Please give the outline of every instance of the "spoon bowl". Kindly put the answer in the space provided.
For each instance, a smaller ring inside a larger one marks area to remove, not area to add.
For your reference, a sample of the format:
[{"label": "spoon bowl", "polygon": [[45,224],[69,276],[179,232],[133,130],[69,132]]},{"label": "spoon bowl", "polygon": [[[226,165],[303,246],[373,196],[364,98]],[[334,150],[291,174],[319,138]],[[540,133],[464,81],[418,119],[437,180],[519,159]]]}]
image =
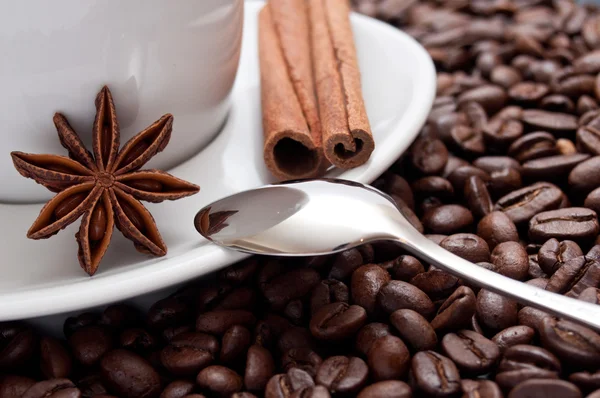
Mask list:
[{"label": "spoon bowl", "polygon": [[512,298],[524,305],[530,305],[552,314],[579,322],[600,331],[600,306],[546,291],[509,278],[478,266],[447,251],[425,237],[414,228],[389,196],[372,187],[355,182],[337,179],[315,179],[281,183],[239,193],[217,201],[200,210],[195,217],[195,226],[200,234],[218,245],[252,254],[284,256],[307,256],[331,254],[375,241],[395,241],[409,252],[429,263],[460,278],[465,282]]}]

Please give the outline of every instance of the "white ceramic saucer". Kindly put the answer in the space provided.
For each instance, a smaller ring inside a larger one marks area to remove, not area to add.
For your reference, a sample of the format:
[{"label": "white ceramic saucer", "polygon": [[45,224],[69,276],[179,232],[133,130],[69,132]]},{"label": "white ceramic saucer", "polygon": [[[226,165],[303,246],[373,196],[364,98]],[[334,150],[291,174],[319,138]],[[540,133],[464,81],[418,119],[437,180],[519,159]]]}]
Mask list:
[{"label": "white ceramic saucer", "polygon": [[[0,205],[0,321],[36,317],[73,311],[126,299],[180,283],[233,263],[245,256],[210,244],[199,236],[193,226],[193,217],[199,209],[210,202],[233,193],[273,182],[262,162],[262,136],[257,49],[257,15],[262,2],[247,2],[242,53],[239,71],[232,96],[232,109],[224,129],[210,145],[192,159],[170,171],[174,175],[200,185],[202,192],[190,198],[155,205],[147,204],[155,219],[169,250],[164,258],[149,258],[137,252],[131,243],[115,230],[112,243],[95,277],[88,277],[77,263],[77,247],[74,236],[78,228],[78,222],[48,240],[35,241],[25,238],[26,232],[39,213],[42,205]],[[371,182],[388,168],[415,138],[429,111],[435,94],[435,71],[427,52],[411,38],[394,28],[364,16],[352,15],[352,21],[362,74],[365,101],[375,138],[376,148],[367,164],[347,172],[332,171],[330,175],[362,182]],[[177,134],[176,121],[173,134]]]}]

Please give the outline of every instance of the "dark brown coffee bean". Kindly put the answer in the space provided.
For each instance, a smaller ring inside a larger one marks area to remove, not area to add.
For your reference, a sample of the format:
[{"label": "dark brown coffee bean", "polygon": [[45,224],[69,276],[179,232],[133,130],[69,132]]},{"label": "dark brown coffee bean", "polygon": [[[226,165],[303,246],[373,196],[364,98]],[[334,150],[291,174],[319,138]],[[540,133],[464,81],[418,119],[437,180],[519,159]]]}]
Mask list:
[{"label": "dark brown coffee bean", "polygon": [[391,334],[389,325],[382,323],[374,322],[376,323],[370,323],[361,328],[357,334],[356,339],[355,346],[357,351],[366,357],[374,341],[381,337],[386,336]]},{"label": "dark brown coffee bean", "polygon": [[184,323],[192,317],[191,309],[182,297],[172,296],[161,300],[153,304],[148,311],[146,318],[147,325],[153,329],[162,330],[168,327],[177,326]]},{"label": "dark brown coffee bean", "polygon": [[584,206],[592,210],[598,214],[600,211],[600,188],[595,189],[589,193],[584,202]]},{"label": "dark brown coffee bean", "polygon": [[505,119],[493,117],[483,129],[483,135],[484,141],[490,149],[496,152],[501,151],[507,148],[516,140],[523,135],[524,128],[522,123],[518,120],[512,119]]},{"label": "dark brown coffee bean", "polygon": [[481,219],[477,227],[477,234],[486,241],[490,249],[494,249],[499,243],[512,241],[517,242],[519,239],[517,228],[511,219],[503,212],[497,211],[493,211]]},{"label": "dark brown coffee bean", "polygon": [[[220,361],[225,364],[233,364],[240,360],[243,355],[251,344],[252,342],[252,336],[250,332],[246,327],[239,325],[234,325],[225,332],[222,339],[222,343],[219,356]],[[218,342],[217,347],[218,349]]]},{"label": "dark brown coffee bean", "polygon": [[61,342],[50,337],[42,337],[40,340],[40,365],[42,373],[47,379],[60,378],[64,378],[68,377],[71,371],[71,366],[72,362],[69,353]]},{"label": "dark brown coffee bean", "polygon": [[351,276],[355,269],[356,269],[364,263],[361,253],[358,249],[354,248],[354,249],[347,250],[336,255],[334,260],[333,265],[329,273],[329,278],[339,280],[347,280]]},{"label": "dark brown coffee bean", "polygon": [[589,126],[582,126],[577,130],[576,137],[577,146],[580,150],[591,154],[596,156],[600,154],[600,131],[596,128]]},{"label": "dark brown coffee bean", "polygon": [[548,276],[540,267],[538,261],[538,256],[539,255],[535,254],[533,255],[529,255],[529,263],[528,276],[535,279],[538,278],[542,278],[546,279]]},{"label": "dark brown coffee bean", "polygon": [[[172,327],[164,329],[161,333],[162,337],[167,341],[171,340],[176,336],[182,333],[191,331],[195,328],[194,327],[190,325],[182,325],[180,326]],[[141,343],[144,344],[146,343]],[[122,347],[125,348],[127,347]]]},{"label": "dark brown coffee bean", "polygon": [[[430,267],[430,271],[419,274],[412,279],[410,283],[424,292],[433,300],[441,300],[446,298],[452,294],[460,284],[460,280],[452,274]],[[427,315],[414,308],[413,309],[425,316]]]},{"label": "dark brown coffee bean", "polygon": [[560,179],[568,175],[575,166],[589,158],[589,155],[585,154],[576,153],[569,155],[561,155],[544,157],[539,159],[530,160],[524,163],[522,169],[523,177],[535,179],[554,180]]},{"label": "dark brown coffee bean", "polygon": [[537,380],[526,380],[519,384],[512,390],[508,396],[508,398],[525,398],[533,396],[541,396],[551,398],[581,398],[581,393],[577,387],[573,384],[562,380]]},{"label": "dark brown coffee bean", "polygon": [[567,240],[560,242],[557,239],[553,238],[548,240],[540,247],[538,255],[538,262],[540,267],[546,274],[551,275],[563,265],[567,261],[576,257],[582,256],[583,254],[579,246],[574,241]]},{"label": "dark brown coffee bean", "polygon": [[115,304],[107,307],[103,312],[100,321],[100,323],[116,330],[122,330],[126,328],[133,327],[139,324],[141,320],[138,311],[129,305],[123,304]]},{"label": "dark brown coffee bean", "polygon": [[566,320],[559,320],[549,317],[543,320],[539,331],[542,344],[564,361],[579,366],[600,366],[600,336],[590,329]]},{"label": "dark brown coffee bean", "polygon": [[483,155],[486,149],[481,130],[472,127],[461,125],[456,125],[451,131],[450,138],[453,148],[468,157],[473,157]]},{"label": "dark brown coffee bean", "polygon": [[507,168],[512,168],[516,170],[520,170],[521,166],[519,162],[512,158],[505,156],[484,156],[477,159],[472,164],[488,173],[495,171],[499,171],[503,170]]},{"label": "dark brown coffee bean", "polygon": [[462,379],[461,383],[463,394],[462,398],[484,398],[482,397],[491,398],[502,398],[503,396],[501,390],[495,382],[488,380],[474,380]]},{"label": "dark brown coffee bean", "polygon": [[184,398],[188,396],[194,392],[195,385],[192,381],[186,380],[177,380],[168,384],[165,388],[161,394],[159,398]]},{"label": "dark brown coffee bean", "polygon": [[518,103],[525,105],[531,105],[536,103],[549,93],[549,88],[546,84],[527,81],[523,82],[519,82],[509,88],[508,92],[509,98]]},{"label": "dark brown coffee bean", "polygon": [[501,274],[517,280],[523,280],[527,277],[529,266],[529,259],[526,250],[520,243],[514,242],[502,242],[495,247],[491,254],[490,258],[495,267],[495,271]]},{"label": "dark brown coffee bean", "polygon": [[519,71],[515,68],[510,66],[504,65],[497,65],[491,70],[490,77],[491,82],[500,86],[507,89],[513,86],[521,81],[522,77]]},{"label": "dark brown coffee bean", "polygon": [[597,171],[600,167],[600,156],[595,156],[579,164],[573,169],[569,175],[569,185],[578,192],[579,192],[585,195],[595,189],[600,185],[600,177]]},{"label": "dark brown coffee bean", "polygon": [[102,326],[91,325],[78,329],[69,337],[68,342],[71,348],[72,353],[76,360],[85,366],[90,366],[99,362],[103,355],[109,351],[112,348],[113,344],[111,336],[108,330]]},{"label": "dark brown coffee bean", "polygon": [[600,261],[600,244],[595,244],[588,252],[585,256],[589,259],[593,259],[599,261]]},{"label": "dark brown coffee bean", "polygon": [[499,349],[495,343],[478,333],[468,330],[462,330],[455,333],[446,334],[441,341],[441,345],[444,352],[462,371],[471,374],[482,374],[487,372],[490,368],[494,366],[500,355]]},{"label": "dark brown coffee bean", "polygon": [[410,354],[407,348],[401,339],[393,335],[389,335],[380,338],[374,341],[368,354],[368,363],[371,376],[375,381],[397,379],[403,377],[406,373],[410,364]]},{"label": "dark brown coffee bean", "polygon": [[600,370],[592,373],[586,371],[573,373],[569,376],[569,380],[580,388],[585,391],[594,391],[600,388]]},{"label": "dark brown coffee bean", "polygon": [[529,232],[529,236],[532,241],[542,243],[549,239],[554,238],[561,240],[571,240],[580,243],[591,242],[597,236],[600,229],[595,211],[584,208],[576,207],[571,207],[539,213],[530,219]]},{"label": "dark brown coffee bean", "polygon": [[458,256],[475,263],[488,261],[490,257],[490,252],[487,243],[477,235],[465,233],[451,235],[445,239],[440,244],[440,246]]},{"label": "dark brown coffee bean", "polygon": [[149,333],[145,329],[132,328],[130,329],[126,329],[120,334],[119,339],[119,346],[122,348],[128,349],[135,352],[139,354],[144,354],[149,352],[156,346],[157,342],[155,338]]},{"label": "dark brown coffee bean", "polygon": [[374,383],[366,387],[358,394],[357,398],[411,398],[412,394],[410,386],[404,382],[397,380],[387,380]]},{"label": "dark brown coffee bean", "polygon": [[309,330],[305,328],[297,327],[291,327],[282,333],[277,344],[280,351],[285,352],[292,348],[314,348],[314,342],[311,334]]},{"label": "dark brown coffee bean", "polygon": [[522,187],[522,180],[520,172],[512,168],[509,168],[497,171],[490,172],[490,180],[488,184],[489,191],[494,198],[498,198]]},{"label": "dark brown coffee bean", "polygon": [[63,378],[57,378],[39,382],[30,387],[20,398],[81,398],[81,391],[70,380]]},{"label": "dark brown coffee bean", "polygon": [[530,327],[536,331],[539,332],[542,325],[542,321],[547,317],[551,317],[549,314],[534,307],[526,306],[521,309],[518,313],[519,325],[524,325]]},{"label": "dark brown coffee bean", "polygon": [[530,366],[529,368],[524,368],[497,373],[495,380],[501,389],[505,391],[510,391],[522,382],[533,379],[540,379],[544,381],[559,379],[557,372]]},{"label": "dark brown coffee bean", "polygon": [[593,304],[599,304],[600,306],[600,289],[592,287],[588,287],[581,292],[577,298],[580,300],[592,303]]},{"label": "dark brown coffee bean", "polygon": [[242,310],[221,310],[217,311],[212,311],[203,313],[198,316],[196,320],[196,330],[205,333],[221,335],[227,331],[231,326],[238,325],[242,325],[247,327],[251,327],[255,324],[256,319],[250,311]]},{"label": "dark brown coffee bean", "polygon": [[160,355],[161,364],[171,373],[177,376],[189,376],[197,374],[200,370],[209,365],[214,361],[216,356],[219,351],[219,342],[215,337],[204,333],[196,332],[186,332],[178,335],[171,340],[169,344],[161,350]]},{"label": "dark brown coffee bean", "polygon": [[558,150],[556,146],[556,139],[549,133],[539,131],[541,132],[534,132],[524,135],[513,142],[508,149],[508,154],[517,160],[522,163],[531,160],[548,156],[558,155]]},{"label": "dark brown coffee bean", "polygon": [[306,372],[297,368],[292,368],[285,374],[278,374],[272,377],[267,384],[265,391],[265,397],[270,398],[290,398],[295,391],[301,391],[307,388],[313,387],[315,385],[312,377]]},{"label": "dark brown coffee bean", "polygon": [[250,258],[250,259],[239,262],[228,267],[222,270],[219,274],[219,279],[225,283],[235,285],[239,285],[248,280],[255,275],[259,265],[258,260],[254,257]]},{"label": "dark brown coffee bean", "polygon": [[469,228],[473,222],[473,216],[471,212],[463,206],[457,205],[445,205],[432,209],[425,214],[422,220],[424,228],[432,233],[443,234],[451,234]]},{"label": "dark brown coffee bean", "polygon": [[402,255],[390,261],[378,265],[387,270],[391,275],[393,279],[398,280],[409,281],[415,276],[426,271],[420,261],[414,257],[409,255]]},{"label": "dark brown coffee bean", "polygon": [[412,209],[414,209],[414,198],[412,190],[408,182],[402,177],[396,174],[390,172],[385,174],[384,185],[384,191],[391,195],[395,195],[399,197]]},{"label": "dark brown coffee bean", "polygon": [[496,343],[501,353],[505,351],[510,347],[517,345],[526,345],[531,343],[535,335],[535,330],[528,326],[520,325],[507,328],[497,333],[492,339],[493,342]]},{"label": "dark brown coffee bean", "polygon": [[241,390],[243,386],[243,382],[241,377],[237,373],[230,369],[222,366],[213,365],[203,369],[196,377],[196,382],[200,387],[209,391],[216,395],[224,397],[228,397],[232,394]]},{"label": "dark brown coffee bean", "polygon": [[483,180],[476,176],[470,176],[465,185],[464,196],[466,198],[469,208],[475,217],[481,218],[491,212],[493,208],[493,204],[486,186]]},{"label": "dark brown coffee bean", "polygon": [[424,396],[449,397],[460,393],[461,389],[461,382],[459,372],[452,360],[437,353],[432,351],[425,351],[417,353],[413,358],[411,365],[411,373],[414,384],[415,390],[421,392]]},{"label": "dark brown coffee bean", "polygon": [[0,377],[0,398],[7,398],[20,397],[32,386],[37,383],[36,381],[27,377],[15,375],[4,375]]},{"label": "dark brown coffee bean", "polygon": [[432,140],[424,139],[419,139],[413,144],[411,152],[412,165],[423,174],[428,175],[434,175],[438,174],[443,170],[448,158],[448,150],[442,141],[437,139]]},{"label": "dark brown coffee bean", "polygon": [[478,320],[484,328],[493,332],[497,332],[517,324],[518,320],[518,307],[517,302],[497,294],[485,289],[481,289],[477,295],[476,312]]},{"label": "dark brown coffee bean", "polygon": [[464,192],[464,187],[467,180],[470,176],[476,175],[486,182],[490,180],[490,175],[486,172],[476,167],[468,165],[464,165],[456,168],[448,175],[448,179],[454,187],[455,192]]},{"label": "dark brown coffee bean", "polygon": [[465,286],[461,286],[443,303],[434,319],[432,320],[431,325],[437,332],[456,330],[462,329],[468,327],[470,321],[476,310],[476,299],[472,290]]},{"label": "dark brown coffee bean", "polygon": [[600,262],[580,256],[571,259],[565,262],[552,276],[548,282],[546,290],[567,295],[568,296],[577,298],[582,291],[590,287],[594,287],[600,285]]},{"label": "dark brown coffee bean", "polygon": [[571,113],[575,110],[575,105],[572,100],[568,97],[564,95],[558,94],[552,95],[547,95],[540,101],[539,106],[542,109],[546,111],[564,113]]},{"label": "dark brown coffee bean", "polygon": [[5,369],[13,371],[17,368],[25,365],[35,352],[37,344],[37,337],[30,327],[20,322],[5,322],[0,324],[0,369]]},{"label": "dark brown coffee bean", "polygon": [[367,365],[362,359],[355,357],[337,356],[333,356],[324,361],[319,368],[316,377],[316,382],[325,387],[333,394],[355,395],[366,383],[369,371]]},{"label": "dark brown coffee bean", "polygon": [[394,312],[390,315],[390,323],[395,327],[396,331],[406,344],[415,352],[435,349],[438,341],[435,331],[429,322],[421,314],[409,309],[401,309]]},{"label": "dark brown coffee bean", "polygon": [[541,182],[517,190],[499,199],[496,204],[495,209],[503,212],[518,226],[528,222],[533,217],[538,213],[559,208],[563,198],[563,194],[561,190],[553,184]]},{"label": "dark brown coffee bean", "polygon": [[444,169],[441,175],[444,178],[448,178],[451,173],[459,167],[466,166],[470,166],[469,162],[457,157],[450,154],[448,158],[448,160]]},{"label": "dark brown coffee bean", "polygon": [[120,349],[116,349],[105,354],[100,362],[100,369],[103,381],[109,388],[121,397],[150,397],[159,395],[160,391],[161,383],[160,377],[150,364],[141,357],[128,351]]},{"label": "dark brown coffee bean", "polygon": [[308,268],[297,268],[279,275],[262,284],[261,289],[266,300],[272,307],[276,311],[283,309],[287,303],[293,300],[301,298],[307,295],[319,281],[319,275],[315,270]]},{"label": "dark brown coffee bean", "polygon": [[598,390],[597,390],[593,392],[585,398],[600,398],[600,389]]},{"label": "dark brown coffee bean", "polygon": [[498,368],[499,372],[534,367],[557,372],[561,372],[561,364],[558,358],[546,349],[531,345],[515,345],[505,350],[503,359]]},{"label": "dark brown coffee bean", "polygon": [[263,391],[269,380],[275,372],[275,364],[271,353],[263,347],[257,345],[253,345],[248,349],[246,363],[244,379],[244,386],[251,391]]},{"label": "dark brown coffee bean", "polygon": [[360,267],[353,272],[351,285],[352,297],[354,303],[364,308],[367,312],[367,314],[373,315],[375,311],[377,302],[377,296],[381,288],[387,284],[391,279],[390,274],[378,265],[368,264]]},{"label": "dark brown coffee bean", "polygon": [[298,368],[308,373],[311,377],[315,377],[318,369],[322,362],[322,358],[315,352],[309,348],[292,348],[283,353],[281,364],[285,371],[289,371],[294,368]]},{"label": "dark brown coffee bean", "polygon": [[313,336],[318,339],[327,341],[344,339],[353,336],[365,323],[367,318],[367,314],[364,308],[357,305],[349,305],[346,303],[332,303],[323,307],[313,315],[310,321],[310,330]]},{"label": "dark brown coffee bean", "polygon": [[428,295],[413,284],[402,281],[393,280],[388,283],[382,288],[379,291],[377,299],[378,306],[382,309],[385,314],[390,314],[399,309],[410,309],[417,312],[427,319],[431,318],[435,311],[435,307]]},{"label": "dark brown coffee bean", "polygon": [[596,100],[593,98],[587,95],[582,95],[577,101],[577,112],[580,116],[587,112],[596,110],[600,107],[599,106]]},{"label": "dark brown coffee bean", "polygon": [[322,306],[335,302],[349,302],[349,294],[348,287],[343,282],[332,279],[326,279],[321,281],[313,289],[310,301],[311,310],[311,314],[315,314]]},{"label": "dark brown coffee bean", "polygon": [[420,199],[432,196],[439,198],[443,200],[450,199],[454,196],[454,189],[451,183],[447,179],[437,176],[428,176],[417,180],[412,185],[413,193],[414,191],[416,197]]},{"label": "dark brown coffee bean", "polygon": [[425,231],[421,222],[414,212],[414,211],[409,208],[401,199],[393,195],[390,196],[394,201],[398,209],[415,229],[422,234]]},{"label": "dark brown coffee bean", "polygon": [[81,378],[75,383],[81,391],[84,398],[101,396],[101,397],[105,396],[109,398],[113,397],[109,395],[107,387],[104,384],[100,373],[94,373],[89,373]]},{"label": "dark brown coffee bean", "polygon": [[550,112],[532,109],[523,110],[522,119],[524,123],[532,128],[553,132],[575,132],[578,126],[576,117],[568,114],[554,112]]},{"label": "dark brown coffee bean", "polygon": [[479,104],[489,113],[494,113],[503,107],[507,99],[507,94],[502,87],[493,85],[484,85],[479,87],[468,90],[461,94],[458,98],[459,105],[470,102],[475,102]]}]

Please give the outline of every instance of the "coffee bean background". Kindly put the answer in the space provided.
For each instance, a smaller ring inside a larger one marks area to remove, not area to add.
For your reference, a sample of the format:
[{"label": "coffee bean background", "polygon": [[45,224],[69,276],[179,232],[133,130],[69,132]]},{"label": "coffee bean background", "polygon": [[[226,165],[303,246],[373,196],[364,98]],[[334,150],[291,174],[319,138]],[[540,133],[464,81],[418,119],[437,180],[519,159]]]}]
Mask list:
[{"label": "coffee bean background", "polygon": [[[85,398],[318,397],[402,398],[413,397],[517,398],[522,397],[600,398],[600,335],[592,330],[468,284],[409,255],[391,243],[376,243],[331,256],[301,259],[251,258],[221,271],[213,279],[196,282],[155,303],[145,314],[125,304],[110,305],[101,313],[83,313],[66,321],[62,340],[43,335],[23,322],[0,323],[0,398]],[[372,185],[390,194],[414,226],[444,248],[480,266],[531,285],[600,305],[600,229],[596,212],[600,210],[600,13],[595,7],[562,0],[354,0],[353,8],[404,30],[427,48],[437,67],[437,97],[427,122],[411,149]]]}]

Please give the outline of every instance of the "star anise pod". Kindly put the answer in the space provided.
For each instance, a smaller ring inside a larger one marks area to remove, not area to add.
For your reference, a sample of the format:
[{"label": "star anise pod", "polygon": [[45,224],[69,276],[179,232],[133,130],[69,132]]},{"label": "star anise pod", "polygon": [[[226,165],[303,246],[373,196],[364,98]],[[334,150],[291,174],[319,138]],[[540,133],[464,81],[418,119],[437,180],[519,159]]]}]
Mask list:
[{"label": "star anise pod", "polygon": [[165,256],[167,248],[150,213],[140,201],[156,202],[179,199],[197,193],[200,187],[159,170],[138,170],[155,155],[166,147],[171,136],[173,116],[168,113],[128,141],[120,151],[120,132],[112,96],[108,88],[104,86],[95,99],[96,114],[93,126],[93,154],[86,149],[82,141],[62,114],[56,113],[53,119],[61,144],[68,150],[69,156],[11,152],[14,165],[21,175],[31,178],[57,194],[43,208],[26,235],[32,239],[46,239],[62,230],[83,215],[79,231],[75,234],[79,247],[78,256],[81,267],[90,275],[94,274],[109,245],[115,224],[125,237],[131,240],[139,251],[157,256]]}]

